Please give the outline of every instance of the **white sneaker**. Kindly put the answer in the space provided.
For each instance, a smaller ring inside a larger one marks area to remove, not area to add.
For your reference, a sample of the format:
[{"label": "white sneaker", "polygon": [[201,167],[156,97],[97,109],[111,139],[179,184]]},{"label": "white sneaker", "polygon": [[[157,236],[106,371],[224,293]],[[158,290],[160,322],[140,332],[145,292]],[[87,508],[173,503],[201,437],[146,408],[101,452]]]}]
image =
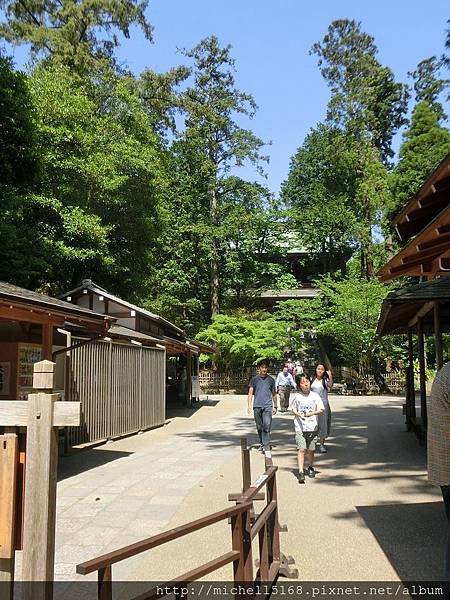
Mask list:
[{"label": "white sneaker", "polygon": [[266,458],[272,458],[272,455],[270,450],[265,450],[264,453]]}]

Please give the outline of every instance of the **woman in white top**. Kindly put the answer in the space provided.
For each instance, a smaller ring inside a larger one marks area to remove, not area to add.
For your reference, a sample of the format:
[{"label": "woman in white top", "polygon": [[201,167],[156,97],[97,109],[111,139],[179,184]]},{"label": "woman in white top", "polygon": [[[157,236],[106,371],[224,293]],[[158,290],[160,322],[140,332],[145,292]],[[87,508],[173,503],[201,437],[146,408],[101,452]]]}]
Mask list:
[{"label": "woman in white top", "polygon": [[324,363],[318,363],[315,368],[311,386],[311,390],[318,393],[324,404],[325,410],[322,414],[318,416],[318,435],[320,443],[319,451],[322,453],[326,453],[325,440],[330,434],[331,420],[331,411],[328,398],[328,394],[332,387],[333,382],[331,370],[326,370]]}]

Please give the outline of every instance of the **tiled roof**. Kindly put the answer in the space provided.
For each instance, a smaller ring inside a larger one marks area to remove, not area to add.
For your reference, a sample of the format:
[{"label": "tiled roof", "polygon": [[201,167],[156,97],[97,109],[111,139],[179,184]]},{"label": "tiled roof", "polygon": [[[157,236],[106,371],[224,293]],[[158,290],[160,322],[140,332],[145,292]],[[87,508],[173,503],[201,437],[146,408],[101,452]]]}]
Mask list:
[{"label": "tiled roof", "polygon": [[55,298],[36,292],[5,282],[0,282],[0,299],[17,300],[24,302],[54,309],[72,314],[82,315],[96,319],[105,320],[105,315],[92,311],[86,308],[80,307],[60,299]]}]

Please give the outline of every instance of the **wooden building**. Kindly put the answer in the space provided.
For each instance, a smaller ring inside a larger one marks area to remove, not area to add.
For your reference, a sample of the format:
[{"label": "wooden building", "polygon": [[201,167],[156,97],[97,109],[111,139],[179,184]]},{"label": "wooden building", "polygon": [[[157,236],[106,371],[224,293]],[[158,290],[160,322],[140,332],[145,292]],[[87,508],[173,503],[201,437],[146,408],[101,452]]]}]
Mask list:
[{"label": "wooden building", "polygon": [[[393,221],[399,237],[404,244],[403,248],[379,271],[379,278],[383,281],[389,281],[402,276],[420,277],[421,283],[403,288],[390,294],[383,303],[377,331],[379,335],[406,333],[408,337],[408,347],[409,363],[407,371],[407,388],[405,409],[407,429],[414,429],[421,438],[425,438],[427,421],[425,339],[426,335],[435,335],[436,365],[439,370],[443,363],[442,342],[442,333],[450,330],[450,278],[446,277],[450,275],[450,152],[417,192]],[[413,361],[416,354],[419,360],[420,400],[420,414],[418,414],[415,397]],[[414,336],[417,336],[417,351],[414,344]]]},{"label": "wooden building", "polygon": [[0,400],[25,399],[32,388],[33,363],[45,358],[56,362],[55,387],[65,401],[81,401],[82,410],[81,427],[67,427],[64,432],[64,448],[130,434],[165,424],[167,392],[173,377],[178,401],[181,392],[183,404],[188,404],[200,392],[193,388],[198,370],[198,353],[213,350],[208,346],[186,339],[181,330],[161,317],[119,299],[87,280],[69,295],[71,301],[53,298],[0,281]]},{"label": "wooden building", "polygon": [[114,325],[109,329],[109,336],[114,340],[128,341],[135,345],[140,344],[145,347],[162,348],[166,351],[165,382],[168,402],[190,406],[193,400],[199,396],[198,381],[199,364],[198,359],[200,352],[211,353],[215,349],[204,343],[188,339],[183,330],[164,318],[143,308],[128,302],[118,297],[96,284],[91,279],[85,279],[79,287],[64,294],[62,298],[72,303],[109,316],[115,319]]},{"label": "wooden building", "polygon": [[54,350],[66,347],[66,333],[70,331],[77,332],[91,339],[100,338],[106,335],[113,321],[109,316],[93,312],[82,307],[71,305],[64,301],[41,294],[4,282],[0,282],[0,396],[1,400],[12,399],[24,399],[31,388],[32,382],[33,364],[43,359],[52,360]]}]

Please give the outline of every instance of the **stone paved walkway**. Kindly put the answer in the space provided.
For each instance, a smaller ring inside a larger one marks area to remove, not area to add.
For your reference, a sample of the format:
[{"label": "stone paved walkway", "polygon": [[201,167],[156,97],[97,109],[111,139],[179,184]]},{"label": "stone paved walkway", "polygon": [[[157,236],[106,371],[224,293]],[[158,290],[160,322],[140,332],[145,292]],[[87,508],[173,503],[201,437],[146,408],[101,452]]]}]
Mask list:
[{"label": "stone paved walkway", "polygon": [[[163,428],[100,446],[60,460],[61,479],[58,484],[55,575],[57,580],[86,578],[74,574],[76,564],[108,551],[128,544],[161,531],[177,511],[184,498],[191,489],[225,462],[236,449],[233,436],[242,414],[242,403],[234,397],[227,396],[203,407],[200,411],[185,411],[190,417],[176,416]],[[200,425],[208,439],[203,440],[185,435]],[[210,419],[216,412],[219,419]],[[221,405],[220,410],[214,403],[218,401]]]}]

